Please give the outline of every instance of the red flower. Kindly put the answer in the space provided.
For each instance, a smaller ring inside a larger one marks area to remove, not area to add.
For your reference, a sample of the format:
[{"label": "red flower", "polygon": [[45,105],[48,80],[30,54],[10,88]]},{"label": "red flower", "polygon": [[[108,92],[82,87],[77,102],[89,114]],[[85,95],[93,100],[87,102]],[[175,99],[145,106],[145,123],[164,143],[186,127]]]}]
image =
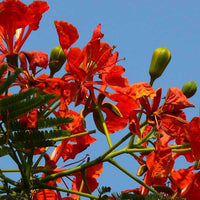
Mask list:
[{"label": "red flower", "polygon": [[200,147],[199,149],[200,143],[200,117],[194,117],[188,125],[187,124],[186,131],[186,137],[188,140],[191,146],[191,150],[193,155],[195,159],[196,160],[200,160]]},{"label": "red flower", "polygon": [[140,126],[138,117],[137,116],[135,111],[133,110],[130,114],[129,119],[130,117],[129,124],[129,128],[132,133],[136,135],[140,138],[141,138]]},{"label": "red flower", "polygon": [[[184,151],[186,152],[182,151],[184,152],[173,152],[173,158],[176,159],[180,156],[183,155],[187,161],[187,162],[191,162],[191,163],[195,161],[195,159],[192,151]],[[176,143],[177,145],[181,145],[188,144],[188,141],[187,136],[182,137],[176,137]],[[189,147],[183,147],[180,149],[184,149]],[[187,135],[187,131],[186,134]],[[185,133],[183,134],[185,135]]]},{"label": "red flower", "polygon": [[[43,13],[47,11],[49,8],[47,2],[41,1],[35,1],[31,4],[28,6],[25,4],[17,0],[4,0],[4,1],[0,3],[0,41],[1,39],[0,46],[1,47],[0,51],[4,54],[3,59],[7,54],[11,54],[18,53],[27,38],[33,30],[37,30]],[[3,42],[4,41],[7,47],[7,49],[5,46]]]},{"label": "red flower", "polygon": [[[91,167],[87,168],[86,173],[86,180],[89,187],[90,192],[92,192],[98,187],[98,183],[96,179],[97,178],[98,178],[103,171],[103,163],[98,163],[100,164],[97,164]],[[77,191],[79,191],[81,186],[82,183],[83,185],[83,180],[81,172],[78,172],[74,174],[76,178],[74,183],[73,181],[73,185],[74,184],[76,185]],[[85,185],[84,185],[81,191],[87,193],[88,193],[87,189],[86,189]]]},{"label": "red flower", "polygon": [[[72,159],[74,159],[77,154],[83,151],[92,143],[96,141],[96,139],[89,135],[85,135],[85,136],[78,137],[73,139],[61,141],[63,142],[57,146],[54,151],[51,157],[53,158],[53,160],[57,162],[60,157],[62,156],[63,160],[65,161],[71,158]],[[56,112],[55,113],[56,116],[67,117],[73,118],[73,122],[69,123],[70,124],[63,125],[61,126],[63,130],[68,130],[72,131],[72,135],[74,135],[78,133],[85,132],[85,131],[82,119],[80,115],[76,112],[71,110],[64,109],[66,110],[58,110],[60,111]],[[74,143],[69,143],[70,141]]]},{"label": "red flower", "polygon": [[[109,74],[115,67],[118,57],[118,53],[112,53],[113,49],[107,43],[103,43],[100,41],[103,37],[103,34],[101,32],[101,26],[100,24],[96,27],[94,31],[91,39],[87,45],[85,46],[83,50],[77,47],[71,47],[68,52],[68,48],[76,41],[78,37],[78,33],[75,27],[70,24],[66,22],[60,21],[55,23],[59,37],[60,43],[67,57],[68,62],[65,67],[67,73],[64,77],[64,81],[74,81],[77,85],[77,89],[75,99],[76,105],[83,103],[89,95],[88,89],[92,97],[95,101],[94,89],[98,89],[93,86],[96,85],[102,85],[107,84],[102,81],[104,74]],[[94,80],[94,76],[99,75],[100,80]]]},{"label": "red flower", "polygon": [[[174,165],[174,160],[172,157],[172,152],[170,147],[168,146],[163,147],[165,146],[156,145],[156,149],[155,152],[150,153],[147,157],[147,161],[146,162],[148,170],[146,174],[143,182],[150,186],[153,185],[165,185],[167,179]],[[148,189],[143,186],[141,186],[142,195],[144,195],[148,193]]]},{"label": "red flower", "polygon": [[153,97],[152,105],[150,105],[148,98],[144,96],[140,98],[140,102],[147,116],[147,119],[150,124],[156,125],[156,126],[160,133],[161,133],[165,136],[166,133],[172,137],[163,137],[162,141],[166,144],[167,143],[174,137],[182,136],[184,132],[183,126],[187,123],[185,113],[181,110],[188,107],[193,107],[194,105],[190,103],[183,93],[179,88],[175,88],[171,87],[168,91],[165,101],[162,106],[158,107],[161,99],[161,88],[160,88],[156,91],[156,95],[157,96]]},{"label": "red flower", "polygon": [[56,192],[53,190],[48,189],[44,189],[39,192],[35,194],[33,194],[33,196],[32,200],[56,200],[58,199],[57,196]]},{"label": "red flower", "polygon": [[149,84],[145,82],[140,82],[142,83],[136,83],[132,85],[123,84],[120,86],[112,87],[116,92],[117,93],[109,94],[108,96],[112,101],[116,101],[117,103],[116,105],[123,117],[119,117],[115,115],[110,111],[107,109],[103,109],[103,110],[106,114],[106,122],[109,132],[112,133],[116,131],[120,130],[126,127],[129,121],[131,123],[130,124],[129,128],[136,134],[140,137],[139,123],[137,119],[136,118],[136,113],[134,113],[136,109],[140,108],[139,99],[143,96],[147,96],[151,97],[155,96],[155,92],[153,88]]},{"label": "red flower", "polygon": [[68,48],[74,43],[75,43],[79,36],[78,33],[77,29],[73,25],[68,23],[69,22],[61,21],[55,21],[55,24],[61,46],[65,53],[67,53]]},{"label": "red flower", "polygon": [[173,181],[172,183],[172,187],[177,194],[177,197],[187,198],[185,199],[189,200],[200,199],[200,172],[197,173],[193,172],[193,167],[189,167],[188,169],[181,169],[177,171],[173,171],[171,174],[171,177]]},{"label": "red flower", "polygon": [[[21,67],[27,72],[27,67],[26,58],[28,59],[29,63],[29,70],[31,70],[33,75],[35,76],[36,74],[36,67],[38,67],[38,66],[42,68],[42,69],[46,69],[46,68],[48,64],[48,54],[44,52],[32,51],[30,52],[20,52],[19,56],[20,58],[21,63]],[[26,57],[23,56],[25,55]]]}]

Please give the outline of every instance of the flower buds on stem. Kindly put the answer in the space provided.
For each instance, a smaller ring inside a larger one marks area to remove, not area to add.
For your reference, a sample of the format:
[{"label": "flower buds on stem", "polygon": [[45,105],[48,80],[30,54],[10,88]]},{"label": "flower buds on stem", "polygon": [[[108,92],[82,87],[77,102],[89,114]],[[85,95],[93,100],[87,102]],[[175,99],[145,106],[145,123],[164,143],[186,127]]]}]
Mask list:
[{"label": "flower buds on stem", "polygon": [[196,92],[197,88],[197,83],[194,81],[190,81],[186,83],[185,83],[182,88],[182,90],[185,96],[188,98],[192,97]]},{"label": "flower buds on stem", "polygon": [[64,53],[64,51],[63,51],[61,46],[57,46],[53,48],[50,55],[50,61],[49,65],[50,71],[50,77],[53,77],[54,74],[59,71],[65,62],[66,61],[66,57]]},{"label": "flower buds on stem", "polygon": [[149,69],[149,73],[151,77],[150,84],[152,85],[155,80],[162,75],[163,72],[167,66],[171,58],[171,54],[169,50],[165,47],[160,47],[155,50],[152,56],[151,64]]}]

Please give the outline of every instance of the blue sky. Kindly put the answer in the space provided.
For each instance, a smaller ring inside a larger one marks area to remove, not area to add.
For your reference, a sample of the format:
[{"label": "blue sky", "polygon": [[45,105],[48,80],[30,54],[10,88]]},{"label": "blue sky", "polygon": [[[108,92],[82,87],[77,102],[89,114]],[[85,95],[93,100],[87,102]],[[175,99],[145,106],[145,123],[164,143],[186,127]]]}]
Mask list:
[{"label": "blue sky", "polygon": [[[130,83],[141,82],[149,82],[149,77],[148,72],[152,54],[155,49],[159,47],[165,46],[171,51],[172,57],[171,61],[162,77],[155,81],[154,88],[163,87],[163,97],[170,86],[182,88],[185,82],[193,80],[200,86],[200,0],[175,0],[164,1],[156,0],[152,1],[148,0],[77,0],[49,0],[50,10],[44,14],[39,30],[33,33],[22,49],[27,51],[36,50],[43,51],[50,53],[51,49],[59,44],[53,21],[56,20],[65,20],[77,27],[80,37],[74,46],[84,47],[90,39],[94,29],[100,22],[102,25],[102,33],[104,33],[103,41],[107,42],[111,45],[117,45],[116,51],[118,51],[120,59],[124,57],[127,59],[119,63],[126,68],[125,76],[128,77]],[[100,179],[101,185],[108,186],[112,186],[113,192],[128,189],[135,188],[136,185],[134,181],[120,173],[112,167],[106,165],[104,172]],[[199,114],[200,96],[198,89],[196,95],[189,100],[197,106],[192,109],[187,109],[188,119]],[[134,173],[137,168],[135,164],[130,162],[130,157],[123,156],[120,162],[125,167]],[[96,146],[98,150],[94,153],[89,151],[90,154],[94,154],[107,148],[107,143],[103,144],[98,143]],[[117,133],[113,136],[116,141],[125,133]],[[96,136],[101,141],[103,141],[103,135]],[[24,0],[25,3],[30,3],[30,0]]]},{"label": "blue sky", "polygon": [[[181,87],[187,81],[193,80],[199,83],[200,63],[199,65],[200,45],[200,30],[199,26],[200,16],[200,2],[197,0],[190,1],[185,0],[167,1],[162,1],[156,0],[152,1],[146,0],[137,1],[129,0],[103,0],[99,1],[93,0],[74,0],[72,1],[61,0],[49,1],[50,9],[43,17],[39,31],[33,32],[23,49],[32,49],[45,51],[49,53],[51,48],[59,44],[58,39],[53,22],[55,20],[65,20],[77,27],[79,34],[79,40],[73,45],[83,47],[90,39],[94,29],[100,22],[102,25],[102,31],[104,34],[103,42],[107,42],[111,45],[117,45],[116,49],[119,53],[120,58],[126,57],[125,61],[120,62],[126,69],[125,75],[131,83],[143,81],[149,81],[148,71],[153,51],[158,47],[165,46],[171,51],[172,57],[171,61],[169,65],[161,78],[156,81],[154,87],[162,86],[165,93],[169,86]],[[198,105],[199,96],[197,92],[196,98],[190,99]],[[31,2],[27,0],[23,2]],[[199,113],[195,111],[196,115]]]}]

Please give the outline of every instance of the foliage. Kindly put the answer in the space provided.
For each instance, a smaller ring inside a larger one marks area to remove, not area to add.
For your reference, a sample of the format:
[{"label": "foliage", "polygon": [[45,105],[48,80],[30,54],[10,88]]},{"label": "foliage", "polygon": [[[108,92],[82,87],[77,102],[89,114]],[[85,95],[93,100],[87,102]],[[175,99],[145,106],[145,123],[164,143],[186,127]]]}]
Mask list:
[{"label": "foliage", "polygon": [[[0,168],[0,199],[64,200],[78,200],[83,197],[102,200],[135,199],[147,200],[154,199],[184,199],[191,200],[200,198],[200,174],[199,170],[200,150],[200,117],[193,117],[191,121],[187,121],[184,109],[195,106],[187,99],[195,94],[197,87],[196,82],[192,81],[185,84],[182,90],[171,86],[166,95],[162,93],[162,88],[154,89],[152,84],[161,76],[171,59],[171,52],[165,47],[160,47],[154,51],[149,69],[150,81],[130,84],[127,78],[123,76],[125,68],[117,63],[121,60],[115,46],[111,46],[102,40],[104,35],[101,31],[101,23],[95,28],[91,39],[83,49],[72,47],[79,37],[76,27],[65,21],[55,21],[55,26],[59,39],[60,45],[53,48],[49,57],[47,53],[36,51],[19,51],[30,34],[38,29],[42,16],[49,8],[48,3],[44,1],[35,1],[29,5],[25,4],[18,0],[5,0],[0,3],[0,41],[0,132],[0,157],[5,157],[15,164],[17,168]],[[131,179],[140,184],[140,188],[132,188],[113,194],[110,187],[106,186],[98,189],[99,196],[94,195],[99,184],[96,179],[102,174],[105,162],[117,168]],[[98,139],[99,134],[104,134],[105,142],[101,145],[108,145],[107,150],[93,160],[83,151],[89,148],[95,148],[91,150],[96,152],[95,145],[89,146]],[[114,157],[125,155],[138,163],[133,167],[138,167],[137,175],[132,173],[118,163]],[[179,156],[184,156],[190,167],[175,170],[174,166]],[[124,131],[129,130],[113,145],[112,134]],[[88,130],[88,117],[91,113],[97,130]],[[7,173],[16,173],[20,176],[19,180],[9,177]],[[62,77],[56,77],[55,74],[61,69],[65,71]],[[42,73],[48,66],[50,70],[50,75]],[[97,131],[96,136],[91,135]]]}]

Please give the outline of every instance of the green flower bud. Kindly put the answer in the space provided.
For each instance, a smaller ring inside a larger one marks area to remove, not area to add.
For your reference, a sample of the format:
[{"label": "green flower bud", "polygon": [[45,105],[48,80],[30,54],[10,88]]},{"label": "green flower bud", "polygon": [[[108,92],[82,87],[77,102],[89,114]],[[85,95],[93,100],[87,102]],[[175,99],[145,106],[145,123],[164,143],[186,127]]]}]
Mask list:
[{"label": "green flower bud", "polygon": [[154,80],[161,76],[163,72],[167,66],[171,58],[171,54],[169,50],[165,47],[159,47],[161,48],[157,48],[154,52],[152,56],[151,64],[149,69],[149,73],[151,77],[151,85],[153,84]]},{"label": "green flower bud", "polygon": [[142,165],[138,168],[137,175],[138,176],[142,176],[148,169],[146,164]]},{"label": "green flower bud", "polygon": [[190,81],[186,83],[185,83],[182,88],[182,90],[185,96],[188,98],[192,97],[196,92],[197,88],[197,83],[194,81]]},{"label": "green flower bud", "polygon": [[66,57],[63,50],[61,46],[57,46],[53,48],[50,55],[50,61],[49,65],[50,71],[50,77],[53,77],[54,74],[59,71],[65,62],[66,61]]}]

